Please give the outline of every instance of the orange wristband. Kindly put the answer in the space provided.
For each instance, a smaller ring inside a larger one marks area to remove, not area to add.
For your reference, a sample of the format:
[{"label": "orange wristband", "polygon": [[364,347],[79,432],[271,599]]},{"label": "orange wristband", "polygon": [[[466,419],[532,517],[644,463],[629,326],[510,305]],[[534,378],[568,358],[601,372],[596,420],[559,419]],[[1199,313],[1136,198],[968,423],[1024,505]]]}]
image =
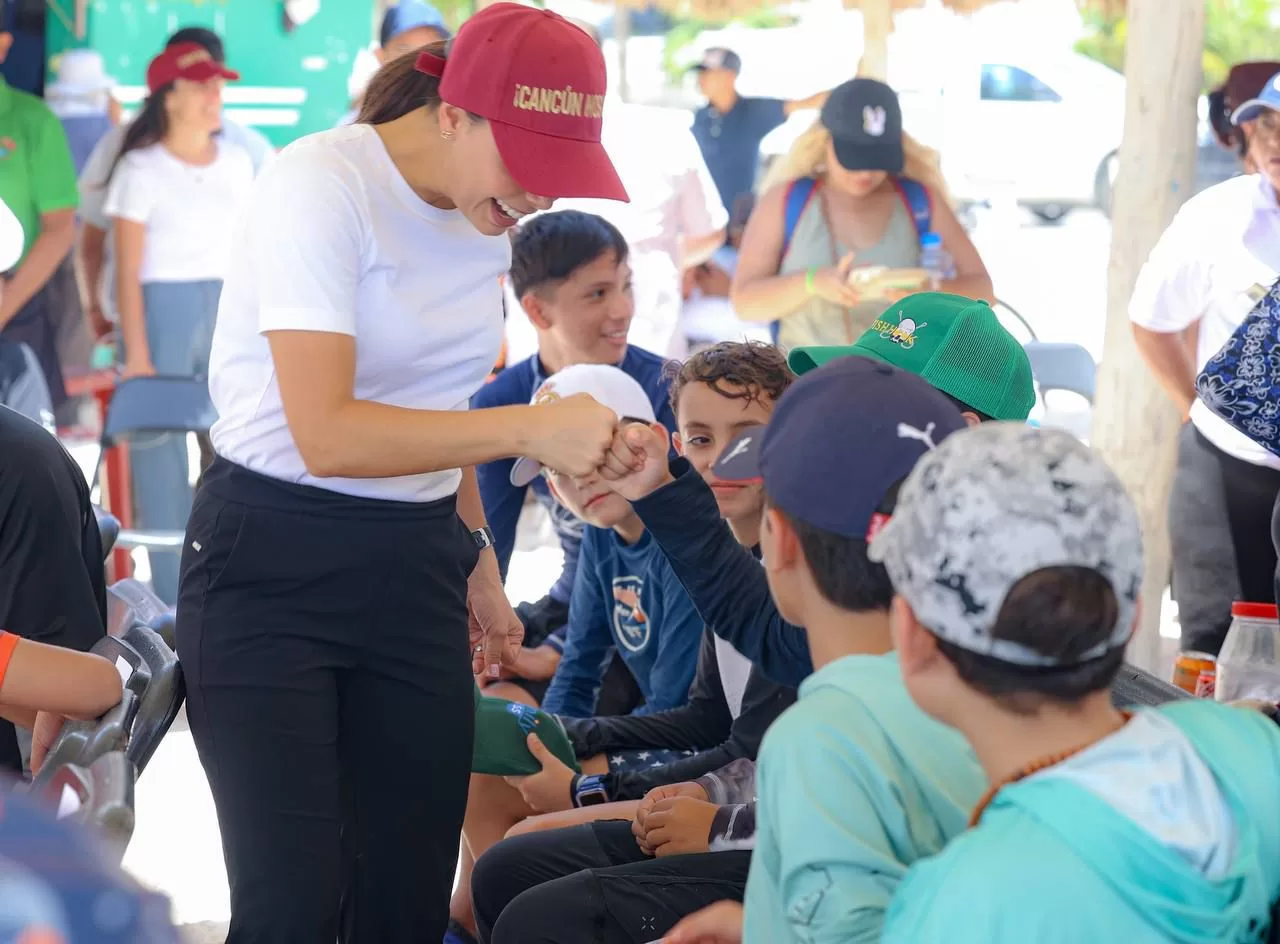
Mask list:
[{"label": "orange wristband", "polygon": [[0,631],[0,687],[1,689],[14,651],[22,638],[12,632]]}]

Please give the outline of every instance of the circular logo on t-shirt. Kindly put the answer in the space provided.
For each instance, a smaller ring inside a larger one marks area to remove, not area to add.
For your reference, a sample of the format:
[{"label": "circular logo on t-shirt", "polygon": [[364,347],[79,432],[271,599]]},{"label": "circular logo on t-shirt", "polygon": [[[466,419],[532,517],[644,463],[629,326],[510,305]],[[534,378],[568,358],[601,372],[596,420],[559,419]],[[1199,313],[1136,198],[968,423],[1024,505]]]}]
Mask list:
[{"label": "circular logo on t-shirt", "polygon": [[0,160],[6,159],[16,152],[17,145],[13,138],[5,136],[0,138]]},{"label": "circular logo on t-shirt", "polygon": [[644,584],[643,578],[631,576],[615,578],[613,582],[613,619],[616,641],[630,652],[639,652],[647,646],[651,632],[651,623],[643,607],[641,598]]}]

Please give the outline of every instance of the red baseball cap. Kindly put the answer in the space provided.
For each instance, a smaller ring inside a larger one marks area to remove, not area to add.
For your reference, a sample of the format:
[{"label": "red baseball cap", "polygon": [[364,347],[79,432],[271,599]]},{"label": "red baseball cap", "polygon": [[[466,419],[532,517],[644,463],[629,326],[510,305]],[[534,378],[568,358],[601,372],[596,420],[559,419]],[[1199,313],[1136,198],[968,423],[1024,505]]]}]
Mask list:
[{"label": "red baseball cap", "polygon": [[196,42],[177,43],[167,48],[153,59],[148,66],[146,76],[148,91],[152,93],[178,79],[201,82],[217,77],[232,81],[239,80],[239,74],[216,61],[207,49]]},{"label": "red baseball cap", "polygon": [[487,7],[464,22],[448,47],[447,60],[423,51],[418,57],[417,70],[440,77],[441,99],[489,120],[500,155],[514,180],[529,193],[550,198],[571,197],[629,200],[624,187],[600,142],[607,71],[600,49],[586,32],[555,12],[503,1]]}]

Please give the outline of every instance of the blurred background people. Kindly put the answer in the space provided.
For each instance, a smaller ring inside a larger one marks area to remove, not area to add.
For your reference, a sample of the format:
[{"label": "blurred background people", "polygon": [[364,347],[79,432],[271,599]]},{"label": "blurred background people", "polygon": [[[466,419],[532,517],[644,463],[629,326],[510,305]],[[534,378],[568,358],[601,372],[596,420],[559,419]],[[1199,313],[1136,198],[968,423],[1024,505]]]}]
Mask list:
[{"label": "blurred background people", "polygon": [[[66,399],[54,322],[50,312],[49,285],[71,248],[75,235],[75,212],[78,201],[73,160],[61,123],[45,101],[11,86],[0,77],[0,197],[17,219],[24,234],[22,253],[16,262],[0,272],[0,341],[27,345],[37,358],[56,411]],[[6,25],[7,6],[0,6],[0,63],[6,58],[13,38]]]},{"label": "blurred background people", "polygon": [[[123,376],[207,376],[214,324],[235,219],[254,177],[251,159],[243,149],[220,136],[223,83],[239,77],[196,42],[172,45],[152,60],[147,71],[148,96],[139,115],[131,123],[108,178],[105,208],[115,236],[115,283],[123,347]],[[182,530],[192,501],[186,435],[164,431],[135,439],[129,448],[137,524],[144,529]],[[172,605],[177,598],[178,552],[151,552],[152,585],[162,600]]]},{"label": "blurred background people", "polygon": [[[92,329],[100,338],[111,333],[118,318],[115,306],[114,274],[111,259],[110,220],[104,208],[107,191],[107,179],[118,157],[129,125],[123,124],[114,127],[99,141],[80,176],[80,211],[82,224],[78,248],[78,261],[87,297],[85,307]],[[274,153],[274,148],[259,131],[237,122],[223,114],[218,128],[222,139],[247,151],[256,175]],[[213,31],[203,27],[185,27],[175,32],[167,41],[166,47],[187,43],[196,43],[208,52],[215,63],[225,64],[226,52],[222,39]]]},{"label": "blurred background people", "polygon": [[386,10],[380,26],[378,44],[372,51],[374,68],[357,77],[358,92],[354,94],[351,109],[339,120],[338,125],[351,124],[357,119],[363,100],[364,89],[376,69],[390,60],[429,44],[449,39],[452,34],[439,10],[423,0],[402,0]]},{"label": "blurred background people", "polygon": [[[954,266],[954,276],[940,281],[936,289],[977,299],[994,301],[992,282],[973,243],[952,210],[935,155],[904,134],[897,93],[880,81],[858,78],[836,87],[823,107],[820,118],[770,170],[743,238],[731,299],[740,318],[757,323],[777,322],[776,339],[783,346],[852,344],[896,296],[883,289],[858,289],[850,281],[856,267],[911,269],[920,266],[923,237],[935,232]],[[793,188],[803,185],[810,189],[802,204],[792,206]],[[897,293],[899,297],[924,286],[918,285]]]},{"label": "blurred background people", "polygon": [[736,87],[742,64],[740,56],[734,51],[721,47],[706,49],[701,61],[692,67],[697,74],[699,89],[708,102],[694,113],[692,130],[726,211],[731,211],[738,197],[753,192],[759,159],[760,145],[764,138],[797,110],[821,108],[829,93],[824,91],[800,100],[741,96]]}]

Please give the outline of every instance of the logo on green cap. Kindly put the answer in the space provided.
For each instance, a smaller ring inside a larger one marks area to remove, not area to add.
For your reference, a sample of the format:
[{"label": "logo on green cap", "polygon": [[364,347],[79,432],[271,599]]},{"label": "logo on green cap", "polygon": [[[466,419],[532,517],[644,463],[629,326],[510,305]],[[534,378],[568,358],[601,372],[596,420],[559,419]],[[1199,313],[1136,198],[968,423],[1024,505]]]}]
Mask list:
[{"label": "logo on green cap", "polygon": [[871,326],[870,330],[877,333],[881,339],[888,340],[900,345],[905,350],[909,350],[915,346],[917,332],[927,327],[928,323],[924,322],[917,325],[913,319],[905,316],[899,311],[897,326],[881,318],[876,319]]}]

